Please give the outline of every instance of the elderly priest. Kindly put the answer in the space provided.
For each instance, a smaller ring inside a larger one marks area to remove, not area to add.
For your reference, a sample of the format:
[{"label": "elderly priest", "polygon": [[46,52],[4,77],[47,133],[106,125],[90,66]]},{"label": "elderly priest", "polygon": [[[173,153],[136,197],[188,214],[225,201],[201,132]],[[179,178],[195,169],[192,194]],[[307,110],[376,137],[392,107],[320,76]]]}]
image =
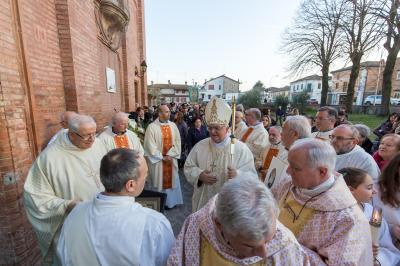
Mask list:
[{"label": "elderly priest", "polygon": [[307,256],[303,249],[290,231],[277,221],[278,208],[272,194],[258,179],[255,175],[245,175],[235,178],[225,183],[219,194],[210,200],[205,207],[187,218],[169,257],[167,266],[189,265],[193,266],[202,265],[310,265]]},{"label": "elderly priest", "polygon": [[28,218],[32,225],[36,233],[41,251],[44,258],[44,264],[50,264],[54,262],[55,256],[55,250],[60,230],[65,217],[74,207],[80,201],[91,200],[97,193],[104,190],[99,178],[100,161],[106,152],[103,144],[95,138],[96,132],[96,124],[92,117],[81,115],[77,115],[69,120],[69,130],[62,132],[52,145],[49,146],[41,153],[33,164],[28,174],[24,187],[23,199]]},{"label": "elderly priest", "polygon": [[296,237],[300,244],[308,248],[307,253],[313,265],[373,265],[372,248],[370,228],[368,222],[348,188],[341,175],[334,175],[336,156],[335,150],[329,143],[313,138],[297,140],[291,147],[288,156],[289,166],[287,170],[291,177],[272,187],[277,197],[280,210],[279,221],[291,230]]}]

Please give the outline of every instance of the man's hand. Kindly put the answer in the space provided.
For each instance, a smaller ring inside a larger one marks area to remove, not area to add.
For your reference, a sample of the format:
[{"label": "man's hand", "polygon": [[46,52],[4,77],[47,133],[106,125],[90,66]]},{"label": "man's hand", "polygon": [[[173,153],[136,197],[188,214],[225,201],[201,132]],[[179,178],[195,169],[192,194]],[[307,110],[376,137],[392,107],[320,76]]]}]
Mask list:
[{"label": "man's hand", "polygon": [[232,167],[228,167],[228,177],[231,178],[235,177],[237,174],[237,173],[236,169]]},{"label": "man's hand", "polygon": [[217,182],[217,177],[209,171],[206,170],[202,172],[199,177],[199,180],[203,182],[204,184],[211,185]]},{"label": "man's hand", "polygon": [[172,159],[170,156],[166,155],[167,156],[163,156],[163,160],[166,161],[171,161]]}]

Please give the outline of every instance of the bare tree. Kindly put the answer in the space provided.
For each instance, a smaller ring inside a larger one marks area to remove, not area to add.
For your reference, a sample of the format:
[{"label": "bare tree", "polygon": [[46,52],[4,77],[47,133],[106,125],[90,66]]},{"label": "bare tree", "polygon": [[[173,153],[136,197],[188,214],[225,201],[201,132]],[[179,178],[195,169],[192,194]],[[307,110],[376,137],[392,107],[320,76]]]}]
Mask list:
[{"label": "bare tree", "polygon": [[340,0],[307,0],[302,2],[296,18],[292,26],[287,29],[283,36],[282,51],[290,56],[291,60],[289,66],[289,70],[291,74],[296,76],[302,73],[319,67],[322,73],[321,105],[326,105],[327,97],[329,86],[329,70],[331,63],[342,56],[343,52],[341,48],[341,42],[340,38],[341,32],[340,23],[344,10],[344,2]]},{"label": "bare tree", "polygon": [[352,111],[352,107],[354,96],[355,86],[359,73],[361,60],[363,56],[370,52],[378,46],[382,39],[382,34],[383,20],[374,14],[374,11],[382,7],[378,0],[341,0],[345,3],[346,9],[345,15],[342,18],[342,23],[341,23],[345,33],[345,48],[352,63],[350,78],[348,83],[346,103],[346,109],[350,112]]},{"label": "bare tree", "polygon": [[382,8],[376,9],[376,15],[385,21],[386,26],[384,29],[385,40],[384,47],[388,52],[385,67],[383,72],[382,85],[382,107],[380,111],[380,115],[388,115],[390,110],[389,109],[392,90],[392,78],[397,57],[400,50],[400,16],[399,12],[400,6],[400,0],[380,0]]}]

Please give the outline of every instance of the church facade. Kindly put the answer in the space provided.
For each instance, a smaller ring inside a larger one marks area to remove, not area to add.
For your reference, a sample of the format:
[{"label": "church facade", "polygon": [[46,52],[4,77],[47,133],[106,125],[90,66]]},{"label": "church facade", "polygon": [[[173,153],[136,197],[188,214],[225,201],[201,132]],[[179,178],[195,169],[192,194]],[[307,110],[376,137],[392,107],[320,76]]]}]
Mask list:
[{"label": "church facade", "polygon": [[34,265],[41,262],[35,235],[26,217],[22,202],[22,194],[25,177],[32,163],[50,139],[60,128],[60,113],[68,110],[93,116],[100,128],[106,125],[115,111],[134,111],[136,107],[147,104],[146,64],[144,9],[144,0],[0,0],[0,179],[0,265]]}]

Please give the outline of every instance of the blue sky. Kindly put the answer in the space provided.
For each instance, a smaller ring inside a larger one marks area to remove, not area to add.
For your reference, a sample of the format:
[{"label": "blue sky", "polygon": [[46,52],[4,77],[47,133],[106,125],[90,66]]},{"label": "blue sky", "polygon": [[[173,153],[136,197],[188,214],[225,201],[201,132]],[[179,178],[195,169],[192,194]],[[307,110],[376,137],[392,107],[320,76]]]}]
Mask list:
[{"label": "blue sky", "polygon": [[[145,7],[146,49],[148,69],[148,82],[165,83],[170,79],[172,83],[197,82],[201,84],[206,80],[224,74],[234,79],[239,79],[243,83],[239,89],[244,90],[250,89],[257,80],[261,80],[266,86],[283,86],[289,84],[294,78],[288,78],[285,71],[288,58],[280,52],[279,47],[284,29],[290,25],[297,12],[300,0],[213,0],[145,0]],[[320,74],[317,69],[311,74]]]}]

